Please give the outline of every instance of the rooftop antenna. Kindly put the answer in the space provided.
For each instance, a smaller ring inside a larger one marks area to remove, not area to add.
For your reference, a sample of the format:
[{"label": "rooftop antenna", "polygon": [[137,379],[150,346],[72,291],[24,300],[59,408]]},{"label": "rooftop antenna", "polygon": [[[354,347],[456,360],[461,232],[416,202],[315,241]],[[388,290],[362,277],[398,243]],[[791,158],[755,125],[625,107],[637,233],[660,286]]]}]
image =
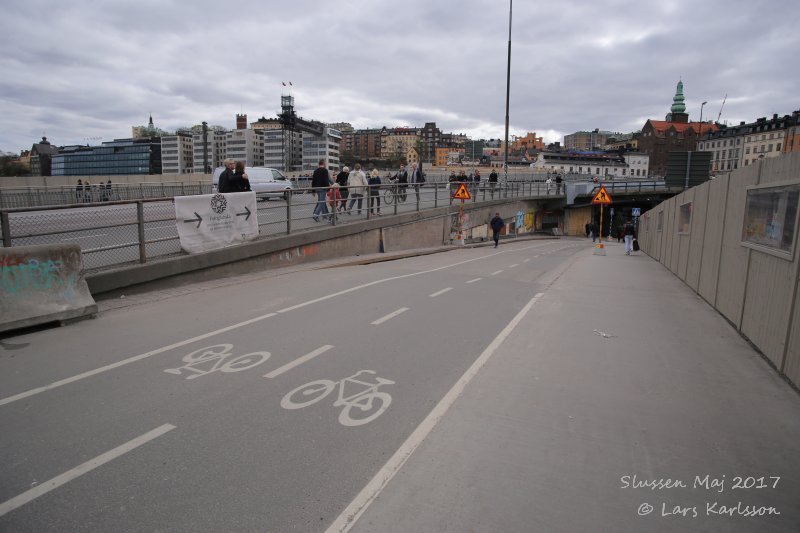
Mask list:
[{"label": "rooftop antenna", "polygon": [[719,123],[719,122],[725,102],[727,98],[727,93],[726,93],[717,118],[717,123]]}]

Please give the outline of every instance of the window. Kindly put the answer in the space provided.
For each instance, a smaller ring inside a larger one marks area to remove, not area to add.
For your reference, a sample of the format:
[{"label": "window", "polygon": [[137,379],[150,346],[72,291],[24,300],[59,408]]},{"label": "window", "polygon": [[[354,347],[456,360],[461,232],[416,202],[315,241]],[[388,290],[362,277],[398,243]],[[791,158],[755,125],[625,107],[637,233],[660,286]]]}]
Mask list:
[{"label": "window", "polygon": [[766,151],[771,152],[773,148],[773,144],[771,142],[768,146],[768,150]]},{"label": "window", "polygon": [[781,144],[783,143],[777,143],[776,147],[776,151],[780,151],[781,149]]},{"label": "window", "polygon": [[767,248],[781,256],[791,259],[793,252],[798,209],[798,201],[800,197],[800,183],[791,185],[759,187],[754,187],[747,190],[747,195],[742,235],[742,244],[746,246],[753,245]]},{"label": "window", "polygon": [[679,223],[678,234],[689,234],[691,227],[692,203],[690,202],[680,206],[679,215]]}]

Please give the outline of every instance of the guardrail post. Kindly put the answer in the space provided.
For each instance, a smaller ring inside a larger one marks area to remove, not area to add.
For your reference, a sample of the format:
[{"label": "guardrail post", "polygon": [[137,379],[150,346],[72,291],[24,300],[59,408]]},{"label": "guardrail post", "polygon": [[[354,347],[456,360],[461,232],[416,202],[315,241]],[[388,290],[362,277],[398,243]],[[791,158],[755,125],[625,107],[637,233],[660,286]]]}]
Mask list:
[{"label": "guardrail post", "polygon": [[397,184],[393,184],[395,185],[392,185],[394,193],[394,214],[397,215],[398,211],[399,198],[398,193],[399,193],[399,189]]},{"label": "guardrail post", "polygon": [[291,220],[292,204],[293,192],[287,192],[286,195],[286,233],[291,235]]},{"label": "guardrail post", "polygon": [[137,201],[137,222],[139,242],[139,247],[140,263],[146,263],[146,245],[145,240],[144,217],[144,201]]},{"label": "guardrail post", "polygon": [[435,193],[434,204],[434,208],[437,208],[438,206],[439,185],[439,184],[438,180],[437,182],[434,183],[435,187]]},{"label": "guardrail post", "polygon": [[8,212],[2,211],[4,212],[0,212],[0,224],[2,224],[2,238],[4,247],[12,247],[11,239],[10,218]]}]

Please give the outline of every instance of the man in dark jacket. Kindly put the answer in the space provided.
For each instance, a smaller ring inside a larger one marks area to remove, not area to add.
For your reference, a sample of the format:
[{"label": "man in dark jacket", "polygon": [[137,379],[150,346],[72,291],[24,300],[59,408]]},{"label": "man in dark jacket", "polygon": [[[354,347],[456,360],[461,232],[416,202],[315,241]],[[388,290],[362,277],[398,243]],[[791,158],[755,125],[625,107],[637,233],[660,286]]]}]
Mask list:
[{"label": "man in dark jacket", "polygon": [[233,159],[225,159],[224,164],[226,168],[219,177],[218,182],[217,191],[220,193],[227,193],[232,192],[231,184],[235,178],[234,170],[235,162]]},{"label": "man in dark jacket", "polygon": [[328,212],[326,200],[327,190],[331,183],[329,173],[326,167],[326,161],[320,158],[318,168],[313,172],[311,185],[317,195],[318,201],[313,213],[314,220],[318,222],[321,214],[324,219],[328,216]]},{"label": "man in dark jacket", "polygon": [[493,239],[495,243],[495,248],[499,245],[500,231],[505,226],[504,220],[500,217],[499,212],[494,215],[496,216],[490,221],[490,226],[492,230],[493,234]]},{"label": "man in dark jacket", "polygon": [[408,173],[405,168],[405,164],[400,164],[399,171],[395,174],[394,179],[398,185],[398,198],[400,202],[405,202],[407,197],[408,177]]},{"label": "man in dark jacket", "polygon": [[498,181],[498,176],[497,171],[493,169],[489,176],[489,181],[491,193],[491,197],[493,198],[495,189],[497,185]]}]

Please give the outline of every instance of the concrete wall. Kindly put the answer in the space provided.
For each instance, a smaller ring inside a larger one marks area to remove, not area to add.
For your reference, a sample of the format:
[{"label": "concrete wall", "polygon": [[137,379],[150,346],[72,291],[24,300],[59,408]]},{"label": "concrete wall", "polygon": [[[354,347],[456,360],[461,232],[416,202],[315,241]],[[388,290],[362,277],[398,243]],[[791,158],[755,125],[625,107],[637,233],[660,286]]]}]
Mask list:
[{"label": "concrete wall", "polygon": [[[639,240],[642,250],[668,268],[721,313],[773,363],[776,368],[796,384],[800,384],[800,295],[798,289],[798,273],[800,269],[800,227],[795,227],[794,254],[790,257],[780,256],[742,245],[741,241],[745,208],[747,186],[775,183],[800,184],[800,154],[789,154],[780,158],[763,160],[686,191],[645,213],[640,225]],[[680,205],[692,202],[691,230],[687,233],[679,233]],[[663,230],[658,232],[657,223],[659,216],[663,216]]]},{"label": "concrete wall", "polygon": [[7,247],[0,248],[0,332],[56,321],[68,320],[96,313],[97,308],[84,279],[80,248],[77,244]]}]

